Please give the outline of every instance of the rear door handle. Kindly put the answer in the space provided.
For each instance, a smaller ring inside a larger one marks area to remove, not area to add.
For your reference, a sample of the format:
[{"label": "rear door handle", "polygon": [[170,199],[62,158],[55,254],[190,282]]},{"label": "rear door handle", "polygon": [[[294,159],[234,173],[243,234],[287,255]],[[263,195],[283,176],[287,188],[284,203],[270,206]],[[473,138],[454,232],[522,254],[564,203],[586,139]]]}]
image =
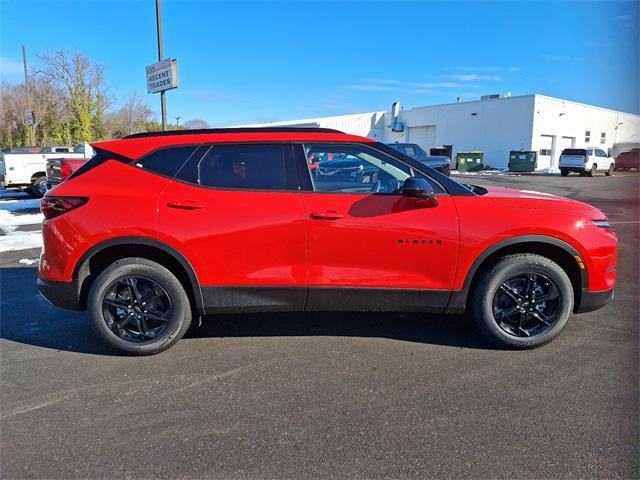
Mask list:
[{"label": "rear door handle", "polygon": [[173,201],[166,203],[167,207],[172,208],[186,210],[194,210],[203,208],[203,205],[193,201]]},{"label": "rear door handle", "polygon": [[335,220],[339,219],[344,218],[344,215],[339,213],[334,210],[328,210],[324,211],[318,212],[313,212],[309,215],[312,219],[321,220]]}]

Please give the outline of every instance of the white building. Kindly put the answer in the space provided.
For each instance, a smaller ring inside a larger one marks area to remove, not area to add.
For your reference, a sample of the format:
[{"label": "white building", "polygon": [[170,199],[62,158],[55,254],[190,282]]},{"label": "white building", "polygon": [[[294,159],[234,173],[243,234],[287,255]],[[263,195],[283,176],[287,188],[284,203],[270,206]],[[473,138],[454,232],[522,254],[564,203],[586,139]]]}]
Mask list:
[{"label": "white building", "polygon": [[538,170],[557,168],[559,157],[562,150],[569,147],[597,147],[615,154],[633,148],[640,148],[640,115],[631,114],[536,94],[520,96],[499,95],[484,97],[478,101],[474,101],[419,107],[403,110],[395,103],[391,113],[384,111],[260,124],[259,126],[311,126],[337,129],[348,133],[370,137],[386,143],[401,142],[417,143],[427,151],[433,147],[451,146],[453,159],[458,152],[484,151],[484,164],[499,168],[506,168],[510,150],[538,151]]}]

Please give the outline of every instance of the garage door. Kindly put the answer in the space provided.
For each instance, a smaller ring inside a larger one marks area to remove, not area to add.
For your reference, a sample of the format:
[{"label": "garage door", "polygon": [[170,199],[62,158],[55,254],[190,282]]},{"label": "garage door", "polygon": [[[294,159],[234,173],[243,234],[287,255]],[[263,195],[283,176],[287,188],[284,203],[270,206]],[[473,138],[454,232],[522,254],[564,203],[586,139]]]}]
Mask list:
[{"label": "garage door", "polygon": [[409,127],[408,130],[409,136],[408,134],[408,143],[415,143],[422,147],[426,151],[428,152],[430,148],[435,146],[435,134],[436,126],[426,126],[424,127]]}]

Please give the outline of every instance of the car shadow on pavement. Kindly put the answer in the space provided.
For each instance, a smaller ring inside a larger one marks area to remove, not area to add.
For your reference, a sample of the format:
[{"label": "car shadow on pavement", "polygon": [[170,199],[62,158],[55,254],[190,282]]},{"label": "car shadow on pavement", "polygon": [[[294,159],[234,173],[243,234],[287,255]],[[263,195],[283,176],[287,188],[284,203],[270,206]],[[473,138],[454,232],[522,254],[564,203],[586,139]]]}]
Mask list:
[{"label": "car shadow on pavement", "polygon": [[463,316],[387,313],[355,312],[305,312],[307,313],[229,314],[203,317],[200,327],[196,318],[185,338],[222,337],[335,337],[385,338],[395,340],[446,346],[481,349],[492,348],[484,339],[470,320]]},{"label": "car shadow on pavement", "polygon": [[[201,324],[195,319],[183,342],[198,338],[249,337],[343,337],[382,338],[420,343],[479,349],[492,348],[484,340],[473,324],[467,318],[459,316],[408,314],[331,312],[327,313],[274,313],[228,314],[204,317]],[[37,268],[5,268],[0,270],[0,338],[23,344],[65,351],[102,355],[119,355],[119,353],[102,342],[92,330],[85,313],[73,312],[54,307],[39,295],[36,286]]]}]

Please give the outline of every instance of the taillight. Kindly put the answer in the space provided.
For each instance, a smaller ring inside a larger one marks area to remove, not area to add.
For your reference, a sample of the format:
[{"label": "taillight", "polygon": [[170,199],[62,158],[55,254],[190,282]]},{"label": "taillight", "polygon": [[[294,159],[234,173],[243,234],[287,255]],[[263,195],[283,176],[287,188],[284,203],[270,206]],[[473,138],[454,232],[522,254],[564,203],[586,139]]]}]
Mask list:
[{"label": "taillight", "polygon": [[587,156],[584,157],[584,162],[585,164],[588,163],[589,157]]},{"label": "taillight", "polygon": [[40,209],[46,219],[50,219],[66,213],[87,203],[89,199],[85,197],[43,197],[41,201]]},{"label": "taillight", "polygon": [[60,171],[60,175],[62,179],[66,179],[72,172],[69,163],[63,160],[61,164]]}]

